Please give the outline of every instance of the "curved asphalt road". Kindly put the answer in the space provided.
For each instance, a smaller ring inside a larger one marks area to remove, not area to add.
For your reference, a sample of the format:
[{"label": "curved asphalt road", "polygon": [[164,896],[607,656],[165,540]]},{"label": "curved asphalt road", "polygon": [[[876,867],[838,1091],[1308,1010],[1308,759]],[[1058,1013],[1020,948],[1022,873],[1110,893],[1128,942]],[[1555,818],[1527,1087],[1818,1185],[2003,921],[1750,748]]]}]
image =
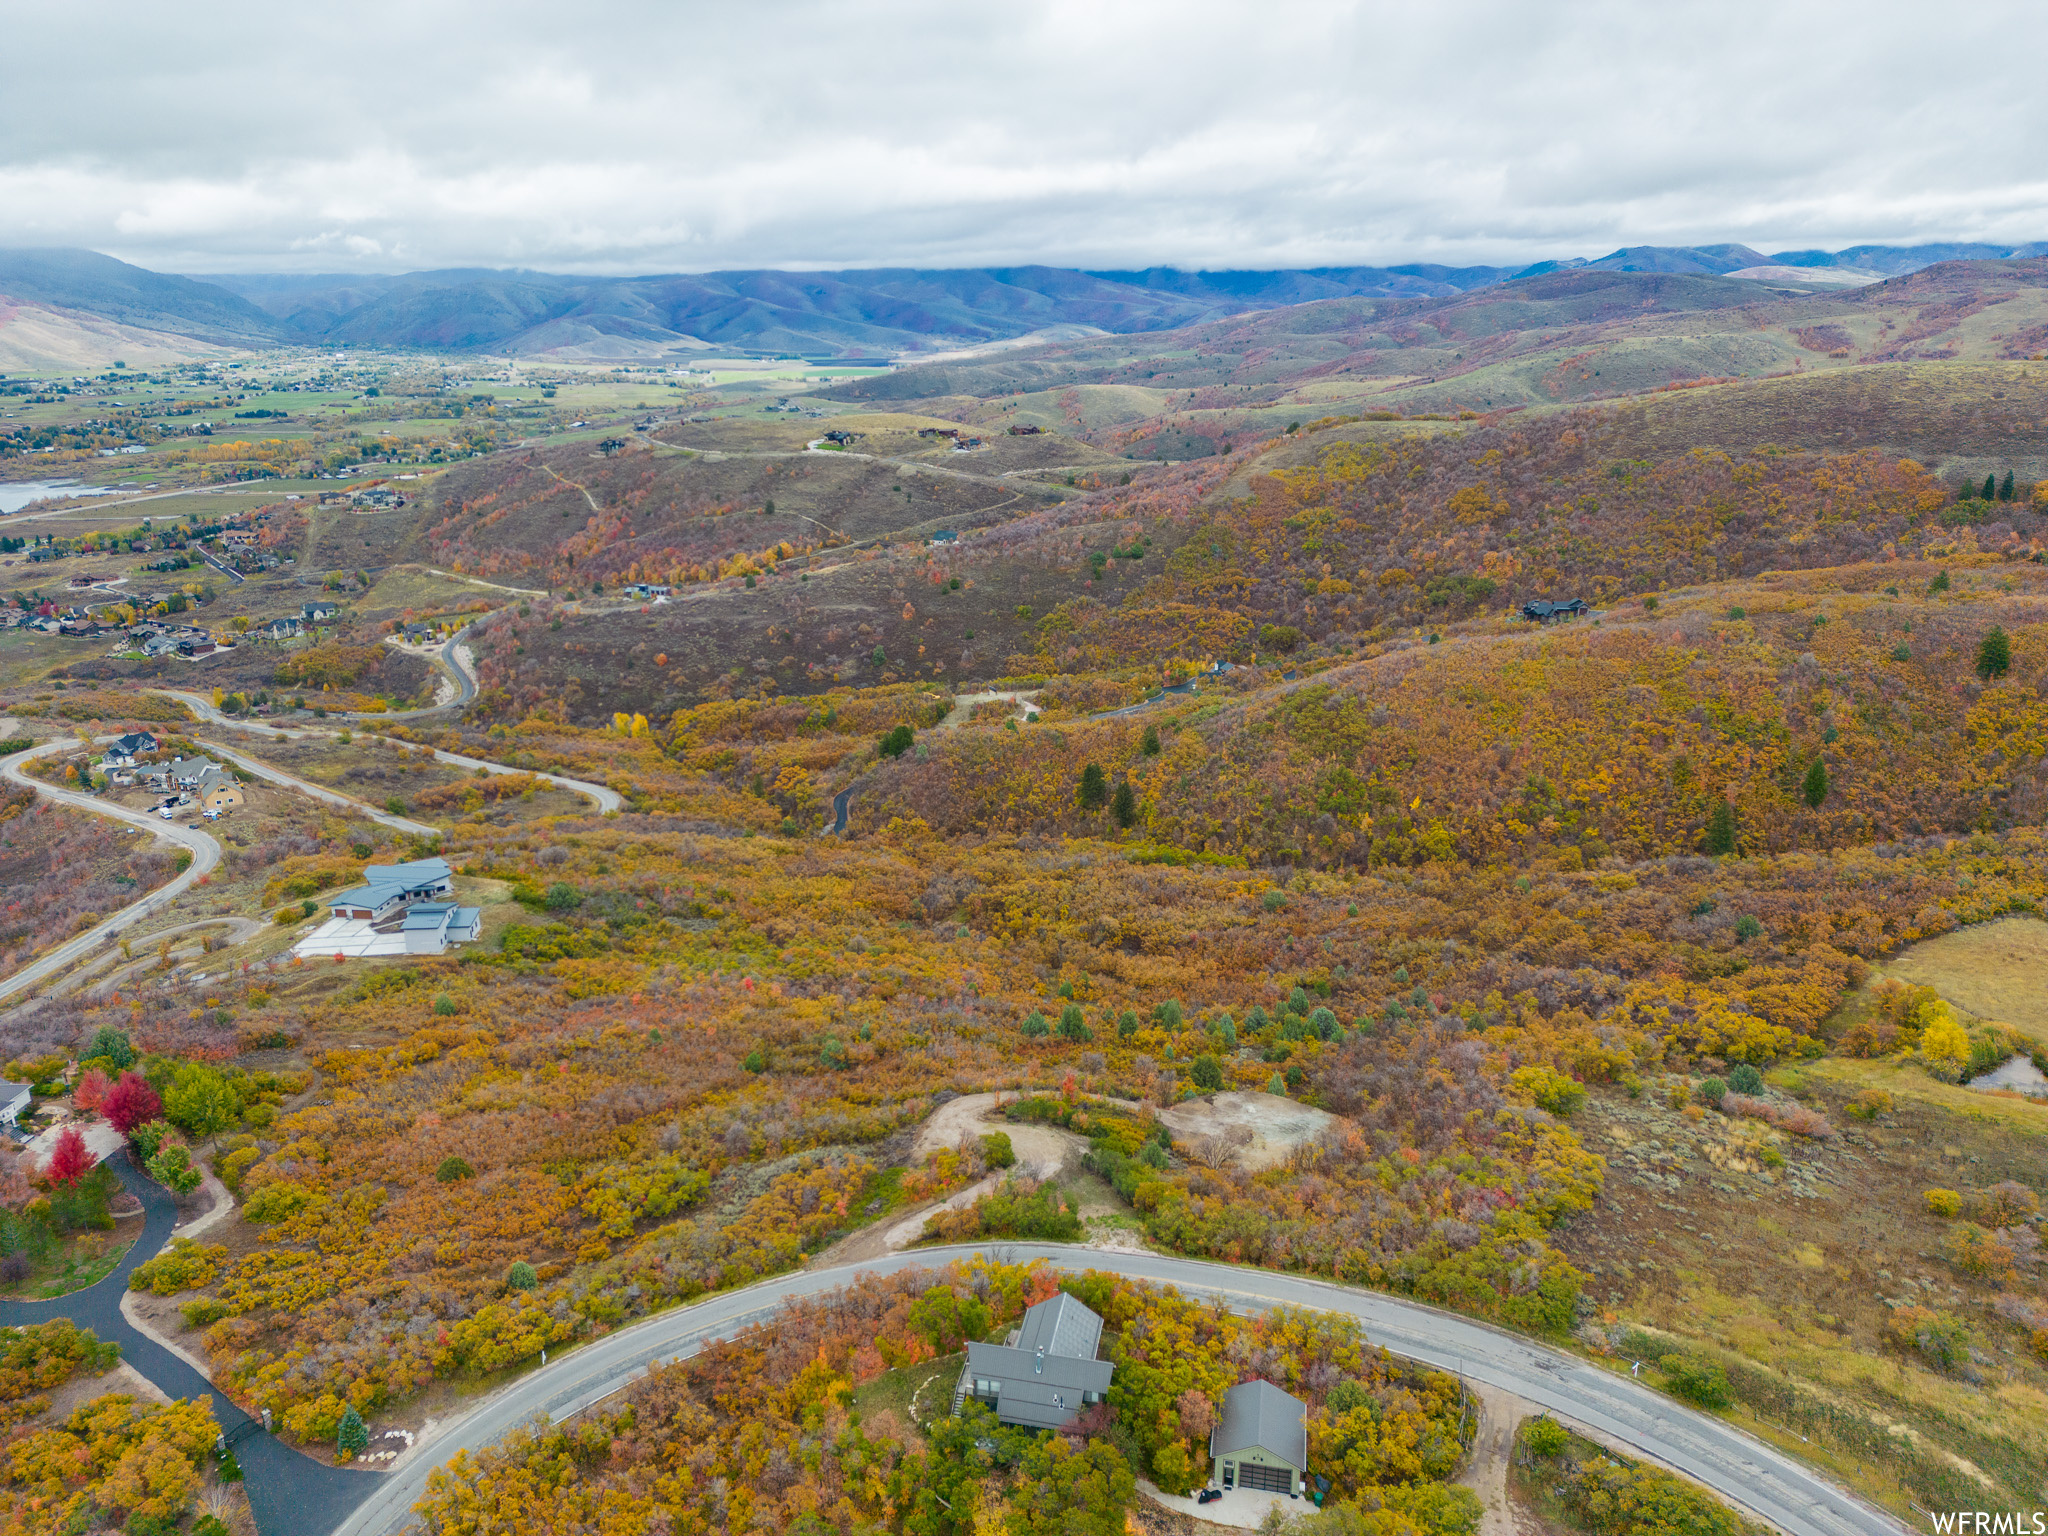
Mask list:
[{"label": "curved asphalt road", "polygon": [[[45,1302],[0,1301],[0,1326],[26,1326],[63,1316],[120,1346],[122,1359],[173,1398],[208,1397],[223,1434],[249,1423],[249,1416],[218,1391],[193,1366],[135,1328],[119,1311],[131,1270],[163,1248],[178,1217],[175,1205],[163,1188],[137,1171],[124,1153],[108,1160],[108,1165],[144,1205],[145,1229],[113,1273],[87,1289]],[[257,1431],[234,1446],[261,1536],[309,1536],[329,1530],[382,1481],[377,1474],[328,1467]]]},{"label": "curved asphalt road", "polygon": [[323,802],[362,813],[374,821],[398,831],[432,837],[439,836],[439,829],[384,811],[338,791],[310,782],[211,740],[201,740],[199,744],[257,777]]},{"label": "curved asphalt road", "polygon": [[[533,776],[545,783],[583,795],[592,801],[601,814],[624,810],[623,796],[608,787],[544,772],[535,772]],[[204,722],[250,732],[259,728],[227,716],[203,696],[182,690],[155,689],[151,690],[184,703]],[[469,756],[431,749],[436,760],[473,769],[481,768],[494,775],[509,775],[530,771]],[[263,775],[332,800],[335,792],[319,790],[274,770]],[[276,733],[285,737],[331,735],[335,733],[297,725],[290,730]],[[368,722],[391,720],[394,716],[362,716]],[[380,815],[378,819],[392,822],[392,818]]]},{"label": "curved asphalt road", "polygon": [[771,1319],[784,1302],[844,1286],[860,1272],[886,1273],[983,1254],[1019,1263],[1042,1257],[1068,1270],[1094,1268],[1167,1284],[1253,1312],[1287,1304],[1357,1317],[1371,1341],[1395,1353],[1516,1394],[1686,1474],[1791,1536],[1900,1536],[1899,1523],[1759,1440],[1634,1382],[1526,1338],[1392,1296],[1291,1275],[1151,1254],[1128,1254],[1053,1245],[979,1245],[913,1251],[858,1265],[790,1273],[653,1318],[577,1349],[505,1388],[379,1479],[366,1500],[335,1529],[334,1536],[384,1536],[403,1527],[432,1472],[459,1451],[487,1446],[539,1413],[559,1421],[620,1390],[653,1364],[685,1356],[750,1324]]},{"label": "curved asphalt road", "polygon": [[460,650],[469,633],[471,625],[466,625],[438,648],[428,659],[454,681],[457,690],[454,698],[446,702],[409,710],[376,712],[334,712],[351,719],[397,721],[417,720],[446,713],[460,713],[473,701],[477,693],[478,681],[472,670],[463,664]]},{"label": "curved asphalt road", "polygon": [[[571,779],[551,773],[534,771],[532,776],[542,782],[583,795],[591,800],[600,813],[621,812],[624,808],[623,796],[611,788],[590,782]],[[482,769],[494,775],[503,775],[530,772],[483,759],[434,749],[434,756],[440,761],[473,769]]]},{"label": "curved asphalt road", "polygon": [[104,941],[172,901],[219,864],[221,846],[207,833],[112,804],[93,796],[52,786],[25,774],[22,767],[33,758],[81,746],[78,738],[59,738],[0,759],[0,776],[34,790],[39,796],[65,806],[122,821],[188,849],[194,855],[187,869],[159,888],[126,907],[92,929],[60,945],[36,961],[0,981],[0,999],[31,986],[85,954]]}]

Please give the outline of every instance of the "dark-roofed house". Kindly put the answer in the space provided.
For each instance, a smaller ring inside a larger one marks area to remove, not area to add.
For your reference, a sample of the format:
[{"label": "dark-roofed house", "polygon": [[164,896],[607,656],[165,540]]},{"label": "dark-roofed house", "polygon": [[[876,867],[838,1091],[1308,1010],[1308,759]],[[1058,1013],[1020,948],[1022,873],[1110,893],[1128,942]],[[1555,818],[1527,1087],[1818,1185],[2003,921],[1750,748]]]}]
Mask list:
[{"label": "dark-roofed house", "polygon": [[1218,1423],[1210,1438],[1216,1483],[1224,1489],[1240,1488],[1299,1497],[1307,1459],[1304,1403],[1265,1380],[1238,1383],[1225,1394]]},{"label": "dark-roofed house", "polygon": [[156,750],[157,740],[152,734],[145,731],[126,734],[116,739],[106,750],[101,760],[102,767],[110,768],[125,768],[134,767],[139,754]]},{"label": "dark-roofed house", "polygon": [[11,1126],[17,1124],[21,1114],[30,1108],[32,1097],[32,1085],[26,1083],[0,1082],[0,1124]]},{"label": "dark-roofed house", "polygon": [[1523,618],[1532,622],[1547,623],[1554,619],[1576,617],[1589,612],[1588,606],[1583,599],[1576,598],[1563,602],[1540,600],[1525,603],[1521,611]]},{"label": "dark-roofed house", "polygon": [[956,1389],[954,1405],[956,1413],[970,1397],[992,1409],[1001,1423],[1032,1429],[1061,1429],[1075,1419],[1084,1407],[1105,1401],[1114,1365],[1097,1357],[1103,1319],[1074,1298],[1061,1293],[1027,1310],[1013,1344],[968,1343],[968,1360]]}]

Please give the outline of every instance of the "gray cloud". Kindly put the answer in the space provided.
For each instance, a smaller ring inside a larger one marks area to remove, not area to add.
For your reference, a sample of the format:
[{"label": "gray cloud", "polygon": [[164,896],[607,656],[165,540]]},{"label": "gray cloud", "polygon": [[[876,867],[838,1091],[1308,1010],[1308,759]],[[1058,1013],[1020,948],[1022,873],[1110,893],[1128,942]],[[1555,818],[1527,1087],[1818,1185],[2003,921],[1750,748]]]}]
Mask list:
[{"label": "gray cloud", "polygon": [[1211,4],[1116,0],[967,7],[866,0],[860,4],[393,3],[34,6],[14,0],[0,57],[0,244],[84,244],[158,269],[347,271],[478,265],[603,272],[888,265],[1284,266],[1598,255],[1618,244],[1742,240],[1762,248],[1943,239],[2048,238],[2048,99],[2035,78],[2048,30],[2039,7],[1993,3],[1940,14],[1905,5],[1723,4]]}]

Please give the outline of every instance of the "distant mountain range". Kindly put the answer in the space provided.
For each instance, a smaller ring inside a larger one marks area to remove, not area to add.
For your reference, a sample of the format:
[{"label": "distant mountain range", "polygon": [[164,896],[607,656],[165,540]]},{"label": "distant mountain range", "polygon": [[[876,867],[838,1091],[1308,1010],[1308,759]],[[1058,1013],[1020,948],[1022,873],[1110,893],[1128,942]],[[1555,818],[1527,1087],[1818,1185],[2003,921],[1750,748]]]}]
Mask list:
[{"label": "distant mountain range", "polygon": [[590,361],[681,357],[705,351],[832,357],[897,355],[1003,343],[1049,331],[1065,335],[1165,330],[1324,298],[1443,298],[1541,274],[1582,269],[1746,278],[1820,288],[1876,281],[1943,261],[2048,256],[2048,241],[2021,246],[1954,244],[1761,253],[1743,245],[1625,247],[1597,260],[1542,261],[1518,267],[1414,265],[1271,271],[1082,271],[1039,266],[949,270],[893,269],[814,273],[769,270],[615,278],[476,268],[390,275],[164,275],[79,249],[0,249],[0,366],[8,366],[8,323],[30,310],[74,321],[117,322],[133,351],[138,331],[212,346],[330,345],[491,353]]}]

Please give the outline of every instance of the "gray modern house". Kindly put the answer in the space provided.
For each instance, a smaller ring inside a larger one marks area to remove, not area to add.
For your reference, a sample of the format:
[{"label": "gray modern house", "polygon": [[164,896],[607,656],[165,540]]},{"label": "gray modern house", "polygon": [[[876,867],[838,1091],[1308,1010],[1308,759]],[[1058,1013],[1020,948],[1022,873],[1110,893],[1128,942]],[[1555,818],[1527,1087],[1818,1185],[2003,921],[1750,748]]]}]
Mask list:
[{"label": "gray modern house", "polygon": [[1103,1319],[1077,1300],[1062,1293],[1028,1309],[1012,1342],[1003,1345],[969,1342],[967,1362],[954,1396],[956,1414],[970,1397],[993,1410],[1001,1423],[1031,1429],[1061,1429],[1075,1419],[1084,1407],[1106,1401],[1114,1364],[1097,1358]]},{"label": "gray modern house", "polygon": [[335,916],[373,922],[406,904],[446,897],[452,892],[452,871],[444,859],[436,857],[389,865],[369,865],[363,871],[365,884],[327,898]]},{"label": "gray modern house", "polygon": [[1218,1423],[1210,1439],[1216,1484],[1225,1489],[1239,1488],[1299,1497],[1306,1464],[1305,1404],[1267,1381],[1257,1380],[1237,1384],[1225,1394]]}]

